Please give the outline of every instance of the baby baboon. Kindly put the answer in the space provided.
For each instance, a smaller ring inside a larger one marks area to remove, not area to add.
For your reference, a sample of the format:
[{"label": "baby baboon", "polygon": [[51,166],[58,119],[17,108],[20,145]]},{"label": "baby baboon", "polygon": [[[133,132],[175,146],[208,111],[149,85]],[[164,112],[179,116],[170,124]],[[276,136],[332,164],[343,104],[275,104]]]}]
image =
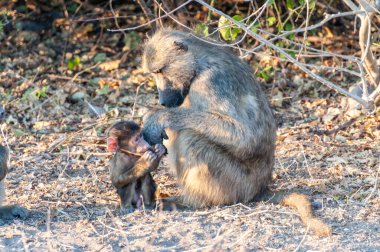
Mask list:
[{"label": "baby baboon", "polygon": [[122,209],[130,210],[141,207],[144,202],[144,207],[149,207],[153,206],[155,201],[154,196],[156,189],[156,185],[150,172],[158,167],[160,161],[166,150],[162,145],[158,144],[152,147],[145,141],[141,134],[139,125],[132,121],[122,121],[112,125],[108,132],[107,144],[108,150],[116,153],[111,161],[111,178],[113,185],[117,188],[117,192],[120,198],[120,205]]},{"label": "baby baboon", "polygon": [[161,143],[164,135],[169,138],[163,142],[168,151],[169,164],[174,170],[183,189],[183,201],[191,206],[198,207],[248,202],[265,189],[271,180],[274,161],[276,130],[275,120],[264,93],[254,77],[251,68],[228,50],[200,40],[189,34],[169,29],[161,29],[146,44],[143,56],[143,69],[153,74],[157,85],[160,104],[167,107],[145,116],[143,134],[145,139],[151,144]]},{"label": "baby baboon", "polygon": [[[12,219],[16,217],[22,218],[23,219],[27,217],[28,215],[28,211],[24,208],[20,207],[16,205],[6,206],[2,206],[3,203],[5,199],[5,190],[4,179],[8,171],[8,152],[6,148],[6,147],[0,145],[0,219]],[[4,110],[0,107],[0,123],[3,119],[5,114]]]}]

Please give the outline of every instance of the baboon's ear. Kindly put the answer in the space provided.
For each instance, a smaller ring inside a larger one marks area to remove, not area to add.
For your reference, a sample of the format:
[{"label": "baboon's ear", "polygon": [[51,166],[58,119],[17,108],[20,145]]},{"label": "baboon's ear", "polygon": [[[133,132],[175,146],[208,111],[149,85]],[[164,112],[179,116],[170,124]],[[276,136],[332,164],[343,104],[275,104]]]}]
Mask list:
[{"label": "baboon's ear", "polygon": [[107,137],[107,150],[111,152],[116,152],[118,148],[118,145],[117,138],[113,137],[109,137],[108,139]]},{"label": "baboon's ear", "polygon": [[175,41],[174,40],[173,45],[177,50],[183,51],[187,51],[188,49],[188,47],[184,42],[180,41]]}]

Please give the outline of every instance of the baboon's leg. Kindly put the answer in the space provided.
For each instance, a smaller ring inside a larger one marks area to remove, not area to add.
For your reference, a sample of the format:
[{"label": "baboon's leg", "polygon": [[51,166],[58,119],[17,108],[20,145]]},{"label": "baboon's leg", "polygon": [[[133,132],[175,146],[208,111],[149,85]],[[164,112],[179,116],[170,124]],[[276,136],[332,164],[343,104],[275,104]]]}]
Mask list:
[{"label": "baboon's leg", "polygon": [[135,200],[136,188],[135,190],[136,184],[136,182],[133,182],[125,186],[118,188],[117,189],[117,194],[119,195],[120,199],[120,208],[123,209],[131,209],[133,208],[133,204]]},{"label": "baboon's leg", "polygon": [[[184,189],[183,195],[185,203],[197,207],[212,205],[231,204],[239,202],[248,202],[268,184],[271,178],[271,169],[267,169],[272,166],[273,160],[260,160],[254,159],[250,162],[239,162],[220,147],[211,143],[206,139],[195,132],[190,130],[183,130],[176,133],[166,129],[166,131],[169,137],[168,141],[164,143],[168,150],[169,165],[176,170],[178,180]],[[257,167],[253,171],[251,167]]]},{"label": "baboon's leg", "polygon": [[150,173],[146,173],[142,179],[141,186],[141,195],[142,195],[145,207],[151,207],[154,205],[155,201],[154,194],[155,196],[156,186],[155,182],[153,179],[151,174]]}]

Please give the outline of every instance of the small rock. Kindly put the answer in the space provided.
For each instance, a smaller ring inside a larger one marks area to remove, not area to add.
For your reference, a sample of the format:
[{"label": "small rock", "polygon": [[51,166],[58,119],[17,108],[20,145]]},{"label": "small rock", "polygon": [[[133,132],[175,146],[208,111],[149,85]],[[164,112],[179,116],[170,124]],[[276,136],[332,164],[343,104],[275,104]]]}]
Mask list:
[{"label": "small rock", "polygon": [[69,52],[68,52],[65,54],[65,58],[69,60],[70,59],[73,57],[73,54]]},{"label": "small rock", "polygon": [[74,93],[71,98],[72,100],[77,102],[83,100],[84,100],[84,99],[87,95],[87,94],[81,91],[77,91],[79,92]]},{"label": "small rock", "polygon": [[325,135],[323,137],[323,141],[326,142],[330,142],[331,140],[331,138]]},{"label": "small rock", "polygon": [[293,82],[298,86],[302,85],[304,83],[304,79],[299,76],[300,75],[295,75],[293,79]]},{"label": "small rock", "polygon": [[346,137],[339,135],[338,134],[335,138],[337,141],[342,142],[346,142]]},{"label": "small rock", "polygon": [[271,101],[274,106],[281,107],[283,106],[284,96],[282,92],[278,90],[277,89],[277,94],[273,96],[272,97],[272,101]]}]

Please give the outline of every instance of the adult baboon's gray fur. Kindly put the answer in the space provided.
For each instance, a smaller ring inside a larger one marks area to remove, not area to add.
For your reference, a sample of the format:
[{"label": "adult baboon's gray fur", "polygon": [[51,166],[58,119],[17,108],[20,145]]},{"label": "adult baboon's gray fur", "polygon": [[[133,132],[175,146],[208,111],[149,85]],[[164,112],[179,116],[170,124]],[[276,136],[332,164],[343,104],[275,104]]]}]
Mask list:
[{"label": "adult baboon's gray fur", "polygon": [[250,201],[256,196],[263,197],[269,195],[272,202],[290,206],[297,209],[303,222],[318,235],[327,236],[331,234],[331,228],[313,215],[309,198],[304,194],[288,192],[267,193],[261,194],[270,182],[274,163],[276,128],[275,121],[264,94],[253,76],[250,67],[229,51],[200,40],[189,34],[166,29],[157,32],[146,45],[143,57],[143,67],[145,71],[153,73],[157,84],[160,103],[167,108],[153,112],[145,117],[143,133],[146,140],[152,144],[163,142],[168,150],[169,164],[177,174],[178,180],[183,188],[183,203],[196,207],[237,203]]},{"label": "adult baboon's gray fur", "polygon": [[165,132],[169,138],[163,142],[168,150],[169,164],[175,171],[183,190],[184,203],[197,207],[250,201],[267,186],[271,179],[274,162],[276,127],[275,121],[264,94],[254,77],[251,68],[231,52],[220,47],[201,41],[190,34],[168,29],[159,30],[147,43],[143,56],[143,67],[146,72],[153,73],[157,84],[160,103],[166,107],[147,116],[144,123],[144,138],[152,144],[160,143]]}]

